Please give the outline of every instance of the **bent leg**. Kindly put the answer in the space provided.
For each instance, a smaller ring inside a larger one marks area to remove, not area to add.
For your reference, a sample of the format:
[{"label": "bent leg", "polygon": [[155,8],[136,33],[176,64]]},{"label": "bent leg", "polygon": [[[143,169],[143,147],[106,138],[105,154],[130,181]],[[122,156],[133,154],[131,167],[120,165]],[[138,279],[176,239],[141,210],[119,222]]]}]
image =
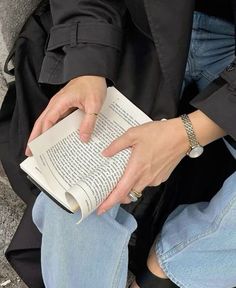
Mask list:
[{"label": "bent leg", "polygon": [[46,196],[42,192],[36,202],[33,211],[33,218],[36,225],[42,234],[42,241],[41,256],[43,279],[47,288],[53,288],[78,287],[89,288],[93,287],[100,288],[124,288],[127,280],[128,258],[128,243],[131,233],[136,229],[136,222],[132,215],[117,206],[102,216],[98,216],[94,213],[78,225],[78,214],[70,214],[59,207]]},{"label": "bent leg", "polygon": [[187,288],[197,288],[201,287],[208,288],[230,288],[236,286],[235,268],[236,264],[236,172],[225,181],[222,188],[209,203],[205,202],[183,206],[179,206],[169,217],[164,225],[156,246],[156,252],[158,256],[160,266],[169,278],[180,287]]}]

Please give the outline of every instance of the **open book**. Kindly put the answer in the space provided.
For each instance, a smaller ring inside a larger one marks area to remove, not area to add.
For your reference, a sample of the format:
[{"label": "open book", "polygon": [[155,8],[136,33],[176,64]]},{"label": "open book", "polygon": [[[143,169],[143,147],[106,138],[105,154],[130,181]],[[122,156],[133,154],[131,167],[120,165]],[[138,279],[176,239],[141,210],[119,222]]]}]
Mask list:
[{"label": "open book", "polygon": [[107,89],[107,96],[102,108],[97,118],[96,126],[89,143],[84,143],[80,140],[78,131],[82,117],[84,112],[77,110],[72,113],[41,135],[28,144],[34,156],[26,158],[19,166],[28,174],[28,178],[52,199],[68,211],[73,213],[80,210],[80,221],[91,213],[104,201],[114,188],[123,174],[131,152],[130,149],[126,149],[111,157],[105,157],[100,154],[111,142],[131,127],[139,125],[152,120],[143,112],[132,103],[116,89],[113,87]]}]

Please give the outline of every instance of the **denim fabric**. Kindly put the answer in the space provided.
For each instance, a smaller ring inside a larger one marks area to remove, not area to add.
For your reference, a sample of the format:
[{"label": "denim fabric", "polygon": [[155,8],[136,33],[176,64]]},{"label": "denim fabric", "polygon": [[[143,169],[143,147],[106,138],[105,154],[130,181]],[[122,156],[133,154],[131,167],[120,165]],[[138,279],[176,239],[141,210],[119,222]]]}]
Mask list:
[{"label": "denim fabric", "polygon": [[191,44],[186,68],[184,85],[185,86],[194,81],[200,90],[204,89],[211,81],[215,80],[218,76],[225,68],[229,64],[234,60],[235,44],[235,37],[234,25],[230,23],[212,16],[211,17],[195,11],[193,24]]},{"label": "denim fabric", "polygon": [[[41,193],[36,202],[33,211],[33,219],[42,234],[42,264],[43,278],[47,288],[125,288],[127,273],[128,252],[127,247],[130,235],[136,228],[136,223],[133,216],[116,206],[104,215],[99,217],[94,213],[77,226],[77,222],[78,214],[69,214],[52,202],[48,197]],[[209,203],[201,203],[180,206],[169,216],[158,239],[156,246],[156,251],[159,256],[159,261],[166,274],[178,285],[183,288],[231,288],[236,285],[236,172],[225,183],[223,187]],[[194,22],[191,47],[186,72],[185,85],[195,80],[201,90],[211,81],[232,61],[234,52],[234,29],[232,25],[214,17],[209,17],[197,12],[194,17]],[[229,146],[230,151],[236,156],[236,151]]]},{"label": "denim fabric", "polygon": [[209,203],[205,202],[189,205],[181,205],[170,215],[165,224],[161,233],[156,249],[157,254],[159,258],[159,263],[170,279],[180,287],[189,288],[231,288],[236,286],[236,184],[236,172],[226,180],[222,188]]},{"label": "denim fabric", "polygon": [[[160,265],[170,279],[182,288],[231,288],[236,286],[236,172],[226,180],[222,188],[209,203],[205,202],[189,205],[182,205],[172,212],[165,223],[161,232],[157,240],[156,249]],[[194,16],[194,20],[190,51],[187,65],[184,85],[190,84],[194,80],[200,90],[204,89],[210,82],[215,79],[234,58],[235,41],[234,38],[234,26],[230,23],[214,17],[210,17],[200,13],[196,12]],[[236,159],[236,151],[225,141],[228,148]]]},{"label": "denim fabric", "polygon": [[136,221],[134,217],[118,206],[113,208],[102,216],[98,216],[94,213],[79,224],[77,224],[79,217],[78,213],[72,214],[65,211],[58,206],[42,192],[38,197],[33,209],[33,219],[42,234],[42,250],[41,257],[43,278],[46,288],[90,288],[94,287],[99,288],[124,288],[127,282],[128,260],[128,244],[131,234],[136,228]]}]

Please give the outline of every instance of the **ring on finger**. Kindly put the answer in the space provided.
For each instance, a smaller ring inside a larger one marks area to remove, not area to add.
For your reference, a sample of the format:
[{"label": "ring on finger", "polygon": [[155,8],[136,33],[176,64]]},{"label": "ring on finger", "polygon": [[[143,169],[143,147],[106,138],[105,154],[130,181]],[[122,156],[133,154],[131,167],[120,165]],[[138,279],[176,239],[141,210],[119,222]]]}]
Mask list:
[{"label": "ring on finger", "polygon": [[142,192],[140,192],[134,189],[131,189],[131,192],[138,198],[142,197]]},{"label": "ring on finger", "polygon": [[129,192],[128,196],[131,202],[136,202],[138,200],[137,196],[134,196],[136,195],[132,192]]},{"label": "ring on finger", "polygon": [[97,117],[99,113],[94,113],[96,112],[90,113],[86,112],[86,114],[91,115],[93,115]]},{"label": "ring on finger", "polygon": [[138,190],[133,189],[129,192],[128,196],[131,201],[132,202],[136,202],[142,195],[142,193],[137,191]]}]

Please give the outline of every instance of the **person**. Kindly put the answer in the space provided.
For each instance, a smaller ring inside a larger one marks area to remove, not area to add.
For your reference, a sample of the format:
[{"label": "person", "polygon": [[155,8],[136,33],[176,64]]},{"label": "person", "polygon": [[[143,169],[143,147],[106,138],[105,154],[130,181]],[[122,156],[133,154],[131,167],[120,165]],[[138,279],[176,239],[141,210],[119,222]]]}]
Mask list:
[{"label": "person", "polygon": [[[118,1],[88,1],[63,3],[53,0],[51,5],[54,23],[42,69],[40,81],[53,84],[68,82],[51,100],[36,122],[30,137],[30,141],[48,129],[75,107],[84,110],[85,114],[80,130],[80,136],[83,142],[89,141],[96,121],[95,113],[99,113],[106,95],[106,78],[114,82],[121,46],[122,20],[128,7],[134,22],[146,34],[150,35],[144,23],[145,15],[136,15],[146,11],[153,39],[157,49],[159,76],[161,80],[157,89],[159,93],[144,108],[156,121],[131,129],[115,141],[103,152],[105,157],[110,157],[124,148],[132,147],[132,154],[124,175],[110,195],[98,209],[98,217],[95,213],[75,228],[76,215],[67,215],[41,193],[34,208],[34,220],[43,235],[42,258],[42,268],[46,287],[124,287],[126,278],[127,258],[127,242],[135,227],[135,220],[119,207],[119,203],[130,203],[132,194],[140,193],[148,186],[157,186],[166,181],[179,162],[188,154],[198,157],[202,151],[202,147],[228,134],[236,140],[236,133],[233,123],[235,117],[234,80],[234,65],[229,66],[222,75],[222,79],[209,88],[211,93],[194,99],[193,104],[198,110],[177,118],[177,111],[187,50],[190,22],[193,5],[191,1],[165,4],[145,1],[145,10],[135,9],[127,0],[126,5]],[[209,204],[204,203],[177,208],[169,217],[148,259],[148,269],[138,279],[141,288],[155,286],[157,282],[163,287],[185,287],[223,287],[226,278],[215,272],[226,264],[232,266],[232,251],[230,261],[223,252],[216,269],[209,271],[206,259],[210,254],[209,241],[213,241],[212,249],[216,249],[218,243],[212,229],[215,224],[221,237],[226,226],[220,226],[221,222],[231,223],[233,208],[234,198],[226,197],[224,190],[234,192],[235,173],[223,188]],[[191,69],[193,62],[189,60],[185,80],[196,77],[201,89],[212,80],[233,60],[234,46],[234,34],[233,25],[223,20],[196,14],[193,21],[197,28],[192,41],[192,45],[204,39],[203,51],[216,52],[211,63],[197,61],[201,70]],[[216,41],[217,46],[208,51],[204,24],[221,39],[226,30],[227,41]],[[205,258],[197,258],[198,263],[205,261],[206,265],[194,265],[194,260],[202,251],[209,252]],[[173,6],[176,18],[181,20],[178,26],[168,22],[168,16],[173,18]],[[232,273],[227,270],[227,286],[235,285]],[[106,275],[101,275],[101,270],[94,267],[99,266],[108,268]],[[135,99],[139,105],[148,99]],[[159,270],[158,261],[167,275]],[[96,227],[96,233],[90,238],[91,232]],[[227,51],[222,53],[220,42]],[[72,42],[68,45],[68,31]],[[106,249],[112,244],[112,253]],[[224,222],[224,215],[231,216]],[[172,280],[164,280],[166,275]],[[159,121],[166,117],[168,121]],[[95,243],[104,243],[103,247]],[[190,141],[195,140],[195,147]],[[134,282],[131,287],[138,287]],[[29,148],[25,154],[30,155]],[[210,276],[212,283],[207,282]],[[80,260],[87,259],[88,263]],[[228,97],[223,97],[226,92]],[[105,237],[109,231],[109,237]]]}]

